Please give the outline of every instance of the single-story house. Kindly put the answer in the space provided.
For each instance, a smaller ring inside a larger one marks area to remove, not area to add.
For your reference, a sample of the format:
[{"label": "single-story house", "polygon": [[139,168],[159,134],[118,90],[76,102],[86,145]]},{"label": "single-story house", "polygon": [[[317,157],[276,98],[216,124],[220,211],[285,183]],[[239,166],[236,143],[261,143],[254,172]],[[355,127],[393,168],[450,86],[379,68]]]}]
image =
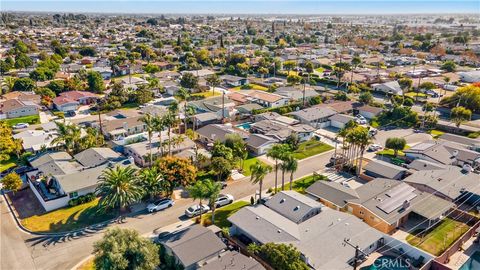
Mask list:
[{"label": "single-story house", "polygon": [[246,141],[247,147],[250,152],[255,155],[261,155],[266,154],[266,152],[275,144],[279,141],[271,137],[260,134],[251,134],[247,139]]},{"label": "single-story house", "polygon": [[355,117],[349,115],[341,114],[335,114],[329,118],[330,122],[330,126],[333,127],[340,129],[344,128],[347,123],[351,121],[355,121]]},{"label": "single-story house", "polygon": [[375,91],[382,92],[386,94],[401,95],[403,94],[403,91],[401,87],[398,82],[399,81],[391,81],[389,82],[372,84],[371,86],[374,92]]},{"label": "single-story house", "polygon": [[366,118],[367,119],[373,119],[373,118],[378,116],[384,110],[381,108],[375,107],[367,105],[365,105],[358,108],[357,109],[359,114]]},{"label": "single-story house", "polygon": [[364,174],[370,177],[377,178],[386,178],[400,180],[403,178],[408,170],[407,169],[382,160],[370,160],[364,168]]},{"label": "single-story house", "polygon": [[309,125],[315,128],[322,128],[326,127],[330,125],[330,117],[337,114],[338,112],[328,107],[312,107],[290,113],[288,114],[292,116],[296,119],[300,121],[300,123]]},{"label": "single-story house", "polygon": [[229,125],[215,124],[209,124],[195,131],[198,135],[198,140],[205,144],[212,144],[216,141],[224,142],[226,139],[226,135],[235,133],[240,135],[241,137],[245,139],[248,137],[248,133],[245,132],[239,129],[235,129]]},{"label": "single-story house", "polygon": [[244,85],[248,84],[248,78],[241,77],[237,76],[229,75],[221,75],[220,78],[226,86],[233,87],[241,86]]},{"label": "single-story house", "polygon": [[39,106],[35,103],[31,101],[22,101],[18,99],[11,99],[0,102],[0,119],[5,119],[5,118],[9,119],[33,115],[38,115]]}]

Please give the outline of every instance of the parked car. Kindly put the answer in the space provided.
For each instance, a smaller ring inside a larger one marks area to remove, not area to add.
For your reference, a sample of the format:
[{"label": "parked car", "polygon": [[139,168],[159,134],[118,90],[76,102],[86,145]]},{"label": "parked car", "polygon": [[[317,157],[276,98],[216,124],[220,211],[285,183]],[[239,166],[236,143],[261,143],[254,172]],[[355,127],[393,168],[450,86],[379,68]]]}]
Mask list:
[{"label": "parked car", "polygon": [[66,117],[74,117],[76,114],[76,112],[74,111],[67,111],[65,114]]},{"label": "parked car", "polygon": [[206,205],[202,205],[200,208],[200,205],[194,205],[192,206],[191,206],[185,210],[185,215],[188,217],[193,217],[199,215],[201,214],[199,213],[205,213],[209,211],[210,209],[210,207]]},{"label": "parked car", "polygon": [[221,184],[221,188],[223,189],[227,187],[227,182],[225,181],[220,182]]},{"label": "parked car", "polygon": [[29,125],[28,123],[18,123],[14,125],[13,128],[16,129],[26,128],[30,126]]},{"label": "parked car", "polygon": [[173,206],[174,205],[174,201],[168,198],[163,198],[165,199],[161,199],[147,205],[147,209],[150,213],[162,210]]},{"label": "parked car", "polygon": [[368,151],[373,152],[375,152],[381,150],[383,147],[380,145],[377,144],[373,144],[369,146]]},{"label": "parked car", "polygon": [[369,132],[370,136],[375,136],[378,132],[378,130],[374,128],[370,129]]},{"label": "parked car", "polygon": [[234,197],[232,195],[228,194],[221,194],[217,199],[215,202],[215,207],[217,208],[233,203],[234,199]]}]

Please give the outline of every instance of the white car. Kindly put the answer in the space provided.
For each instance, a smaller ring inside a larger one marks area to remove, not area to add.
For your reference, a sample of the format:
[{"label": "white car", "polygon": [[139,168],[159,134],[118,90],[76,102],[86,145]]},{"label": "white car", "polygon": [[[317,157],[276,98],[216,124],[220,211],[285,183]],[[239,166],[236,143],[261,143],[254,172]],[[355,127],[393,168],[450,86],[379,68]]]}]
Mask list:
[{"label": "white car", "polygon": [[228,194],[221,194],[217,199],[215,202],[215,207],[217,208],[233,203],[234,199],[234,197],[232,195]]},{"label": "white car", "polygon": [[15,129],[18,129],[25,128],[29,127],[29,124],[27,123],[18,123],[12,127]]},{"label": "white car", "polygon": [[358,124],[363,125],[367,124],[367,120],[365,119],[357,118],[356,121]]},{"label": "white car", "polygon": [[380,145],[376,144],[372,144],[368,149],[369,151],[373,152],[381,150],[383,147]]},{"label": "white car", "polygon": [[199,213],[205,213],[209,211],[210,209],[210,207],[206,205],[202,205],[202,207],[199,206],[201,205],[193,205],[185,210],[185,215],[188,217],[193,217],[199,215],[201,214]]},{"label": "white car", "polygon": [[148,205],[147,204],[147,209],[150,213],[162,210],[173,206],[174,205],[174,201],[168,198],[164,198],[156,201]]}]

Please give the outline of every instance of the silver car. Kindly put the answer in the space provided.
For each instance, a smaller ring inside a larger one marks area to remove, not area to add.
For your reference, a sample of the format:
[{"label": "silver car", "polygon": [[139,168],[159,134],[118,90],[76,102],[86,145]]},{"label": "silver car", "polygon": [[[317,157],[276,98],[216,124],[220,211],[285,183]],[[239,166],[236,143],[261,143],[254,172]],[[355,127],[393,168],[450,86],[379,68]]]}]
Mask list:
[{"label": "silver car", "polygon": [[205,213],[209,211],[210,209],[210,207],[206,205],[202,205],[200,208],[200,205],[193,205],[185,210],[185,215],[188,217],[193,217],[199,215],[201,214],[199,213]]},{"label": "silver car", "polygon": [[228,194],[221,194],[217,199],[215,202],[215,207],[217,208],[233,203],[234,199],[234,197],[232,195]]}]

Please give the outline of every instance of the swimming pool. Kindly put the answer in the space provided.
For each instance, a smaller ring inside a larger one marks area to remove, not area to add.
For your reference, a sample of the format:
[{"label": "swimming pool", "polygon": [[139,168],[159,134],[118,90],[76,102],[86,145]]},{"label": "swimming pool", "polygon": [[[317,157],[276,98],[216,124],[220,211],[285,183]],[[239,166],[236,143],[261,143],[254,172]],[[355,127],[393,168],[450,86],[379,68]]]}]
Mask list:
[{"label": "swimming pool", "polygon": [[247,122],[237,125],[236,126],[236,127],[241,129],[249,131],[248,130],[251,128],[252,122]]},{"label": "swimming pool", "polygon": [[363,267],[359,270],[409,270],[409,263],[397,257],[385,255],[380,257],[375,260],[373,264],[369,266]]},{"label": "swimming pool", "polygon": [[473,270],[480,269],[480,251],[475,251],[472,255],[459,269],[460,270]]}]

